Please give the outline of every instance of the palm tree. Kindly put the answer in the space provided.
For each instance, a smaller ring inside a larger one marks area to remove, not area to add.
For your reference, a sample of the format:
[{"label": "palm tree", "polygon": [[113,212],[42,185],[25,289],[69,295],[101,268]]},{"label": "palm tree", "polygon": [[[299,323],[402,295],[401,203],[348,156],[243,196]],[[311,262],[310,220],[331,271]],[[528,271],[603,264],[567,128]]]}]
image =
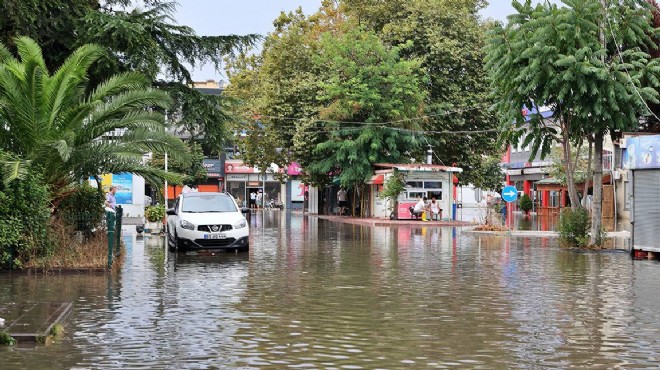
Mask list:
[{"label": "palm tree", "polygon": [[21,175],[20,168],[29,165],[40,169],[53,194],[53,200],[61,197],[71,185],[89,177],[105,173],[129,172],[142,176],[150,183],[159,184],[163,178],[176,183],[180,177],[144,164],[143,154],[147,152],[167,152],[174,156],[186,156],[186,147],[182,141],[166,132],[163,112],[171,101],[166,93],[150,88],[148,80],[139,74],[130,72],[113,76],[96,86],[89,86],[87,78],[90,66],[104,54],[101,47],[89,44],[78,48],[55,73],[50,74],[45,64],[41,48],[31,38],[21,37],[16,40],[19,59],[14,58],[5,46],[0,43],[0,151],[18,156],[21,160],[2,158],[4,181]]}]

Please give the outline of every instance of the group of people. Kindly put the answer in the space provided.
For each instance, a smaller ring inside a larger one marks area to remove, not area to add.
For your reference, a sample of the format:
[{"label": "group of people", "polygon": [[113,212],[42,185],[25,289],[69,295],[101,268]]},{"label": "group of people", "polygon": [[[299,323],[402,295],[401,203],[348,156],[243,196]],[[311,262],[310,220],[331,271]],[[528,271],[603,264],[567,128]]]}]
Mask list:
[{"label": "group of people", "polygon": [[436,220],[440,219],[441,208],[439,203],[434,196],[428,201],[427,197],[423,197],[416,203],[413,209],[413,215],[417,216],[421,216],[423,221],[431,221],[426,217],[428,212],[430,212],[430,218]]},{"label": "group of people", "polygon": [[256,208],[257,209],[261,208],[264,204],[263,203],[264,199],[262,190],[257,193],[258,192],[254,191],[253,190],[250,194],[249,207],[252,209]]}]

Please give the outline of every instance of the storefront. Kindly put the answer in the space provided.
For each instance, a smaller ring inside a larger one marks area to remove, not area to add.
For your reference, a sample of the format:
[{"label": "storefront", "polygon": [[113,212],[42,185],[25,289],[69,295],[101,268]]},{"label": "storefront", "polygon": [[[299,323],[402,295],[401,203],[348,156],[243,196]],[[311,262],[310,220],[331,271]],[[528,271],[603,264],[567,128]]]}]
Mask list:
[{"label": "storefront", "polygon": [[[224,180],[222,176],[222,161],[219,159],[214,159],[208,158],[203,160],[203,166],[207,172],[207,179],[201,183],[195,184],[184,184],[190,186],[196,186],[199,192],[221,192],[224,188]],[[172,206],[174,199],[180,195],[183,190],[183,186],[179,185],[168,185],[168,204]]]},{"label": "storefront", "polygon": [[414,206],[421,198],[425,197],[429,200],[435,198],[440,204],[442,219],[454,219],[456,212],[456,179],[454,175],[463,172],[461,168],[437,165],[419,164],[376,164],[376,175],[369,181],[372,195],[370,202],[371,211],[369,213],[375,217],[389,217],[391,207],[386,200],[379,198],[385,182],[395,171],[402,174],[405,182],[404,191],[398,196],[397,216],[400,220],[412,218],[408,207]]},{"label": "storefront", "polygon": [[660,240],[657,233],[660,228],[660,191],[657,190],[660,183],[660,135],[647,135],[626,138],[622,146],[623,152],[622,156],[623,168],[629,170],[628,177],[630,185],[628,194],[631,198],[631,209],[632,239],[633,249],[654,252],[660,252]]},{"label": "storefront", "polygon": [[282,202],[282,184],[277,177],[277,173],[278,169],[272,168],[268,170],[271,173],[259,173],[258,169],[246,165],[241,161],[228,161],[225,163],[226,183],[226,191],[233,195],[233,197],[248,206],[251,192],[257,194],[261,193],[265,205],[271,200],[277,202]]}]

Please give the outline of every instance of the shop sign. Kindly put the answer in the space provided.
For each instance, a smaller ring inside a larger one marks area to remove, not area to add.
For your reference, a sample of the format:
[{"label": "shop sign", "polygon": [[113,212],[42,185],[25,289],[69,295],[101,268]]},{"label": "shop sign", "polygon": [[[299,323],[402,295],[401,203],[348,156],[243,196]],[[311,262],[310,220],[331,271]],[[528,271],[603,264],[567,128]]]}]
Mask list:
[{"label": "shop sign", "polygon": [[253,173],[257,172],[255,168],[248,166],[241,162],[229,162],[225,163],[225,171],[227,174],[234,173]]},{"label": "shop sign", "polygon": [[212,178],[217,178],[221,177],[221,169],[222,169],[220,160],[218,159],[204,159],[202,164],[205,169],[206,169],[207,173],[207,177]]},{"label": "shop sign", "polygon": [[248,181],[248,175],[246,174],[230,174],[226,176],[227,181]]},{"label": "shop sign", "polygon": [[296,176],[301,174],[302,172],[302,167],[296,162],[292,162],[287,168],[287,174],[289,175]]},{"label": "shop sign", "polygon": [[622,159],[623,169],[645,169],[660,168],[660,135],[649,135],[647,136],[642,136],[626,138],[626,147],[623,152]]}]

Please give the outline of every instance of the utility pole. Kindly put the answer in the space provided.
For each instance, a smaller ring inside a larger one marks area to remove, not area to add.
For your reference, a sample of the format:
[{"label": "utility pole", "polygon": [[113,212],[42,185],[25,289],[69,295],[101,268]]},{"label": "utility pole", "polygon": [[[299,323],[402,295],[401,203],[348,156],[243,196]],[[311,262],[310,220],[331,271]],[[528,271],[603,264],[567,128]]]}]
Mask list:
[{"label": "utility pole", "polygon": [[[590,241],[590,245],[600,245],[601,241],[602,220],[602,195],[603,157],[603,144],[604,138],[603,127],[594,132],[594,150],[593,181],[592,221]],[[601,0],[603,16],[600,22],[600,30],[599,35],[602,48],[605,52],[607,47],[605,33],[606,29],[607,5],[605,0]],[[604,52],[601,57],[602,64],[606,63],[606,57]]]}]

